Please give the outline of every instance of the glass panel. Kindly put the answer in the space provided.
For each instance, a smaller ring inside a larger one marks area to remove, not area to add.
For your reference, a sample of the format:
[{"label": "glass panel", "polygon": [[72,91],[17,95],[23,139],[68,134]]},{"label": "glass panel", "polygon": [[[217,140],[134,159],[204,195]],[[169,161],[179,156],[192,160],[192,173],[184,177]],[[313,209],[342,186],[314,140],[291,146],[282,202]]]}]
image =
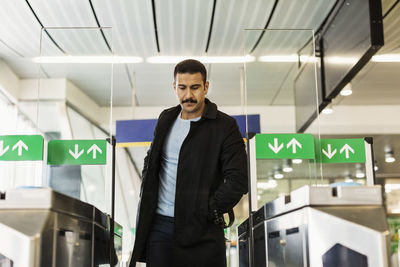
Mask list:
[{"label": "glass panel", "polygon": [[[286,134],[307,133],[312,135],[315,140],[319,140],[318,115],[318,104],[321,98],[319,91],[320,89],[317,74],[319,70],[319,58],[315,57],[313,30],[252,30],[245,30],[244,51],[249,60],[245,64],[246,88],[245,92],[246,98],[246,114],[260,114],[261,134]],[[325,183],[322,177],[320,164],[313,159],[295,159],[296,153],[303,149],[313,149],[314,143],[309,143],[306,147],[291,144],[287,141],[282,141],[280,136],[275,136],[263,145],[263,149],[275,150],[274,155],[279,158],[256,159],[256,191],[251,193],[257,195],[257,206],[259,207],[281,195],[307,184],[321,184]],[[293,152],[292,157],[284,156],[278,157],[281,150],[289,150]],[[251,132],[251,122],[247,118],[247,129]],[[314,121],[313,127],[308,126]],[[256,207],[252,207],[255,211]]]},{"label": "glass panel", "polygon": [[[45,137],[45,148],[50,140],[80,140],[105,139],[112,136],[112,129],[110,122],[109,110],[111,115],[113,72],[112,55],[112,28],[43,28],[41,35],[41,47],[40,56],[34,60],[39,63],[39,77],[37,97],[37,112],[32,112],[36,117],[37,126]],[[112,147],[107,143],[107,153],[107,161],[107,165],[45,165],[45,172],[43,185],[47,185],[60,192],[92,204],[104,212],[111,214],[111,166],[112,162],[111,153]],[[85,149],[75,144],[69,151],[81,152]],[[81,154],[75,153],[77,161],[83,155],[88,154],[89,150]],[[52,77],[65,77],[65,79],[56,79]],[[47,163],[47,154],[43,161]],[[53,38],[46,38],[47,34]]]},{"label": "glass panel", "polygon": [[[16,143],[5,139],[5,136],[14,135],[31,135],[42,134],[38,128],[34,120],[28,115],[32,114],[31,110],[25,111],[21,102],[15,102],[0,90],[0,137],[0,152],[2,157],[6,156],[10,153],[16,152],[17,148],[15,147]],[[0,191],[5,191],[9,189],[24,186],[42,186],[42,174],[43,162],[38,160],[36,161],[8,161],[0,160]],[[36,110],[36,103],[32,102],[28,104],[34,110]],[[21,150],[22,155],[27,150]],[[18,160],[18,156],[14,158]]]}]

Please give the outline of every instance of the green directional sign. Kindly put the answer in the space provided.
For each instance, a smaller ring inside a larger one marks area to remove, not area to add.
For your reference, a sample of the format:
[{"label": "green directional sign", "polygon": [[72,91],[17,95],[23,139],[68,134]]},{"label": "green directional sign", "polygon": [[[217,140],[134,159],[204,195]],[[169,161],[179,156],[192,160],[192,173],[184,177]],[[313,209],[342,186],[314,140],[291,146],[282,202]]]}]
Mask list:
[{"label": "green directional sign", "polygon": [[43,137],[40,135],[8,135],[4,136],[0,136],[0,160],[7,161],[34,161],[43,159]]},{"label": "green directional sign", "polygon": [[365,163],[365,150],[364,139],[360,138],[358,139],[320,139],[320,147],[316,150],[319,151],[318,160],[324,163]]},{"label": "green directional sign", "polygon": [[314,137],[310,134],[256,134],[256,158],[259,159],[315,159],[314,141]]},{"label": "green directional sign", "polygon": [[48,143],[48,165],[99,165],[106,164],[106,140],[53,140]]}]

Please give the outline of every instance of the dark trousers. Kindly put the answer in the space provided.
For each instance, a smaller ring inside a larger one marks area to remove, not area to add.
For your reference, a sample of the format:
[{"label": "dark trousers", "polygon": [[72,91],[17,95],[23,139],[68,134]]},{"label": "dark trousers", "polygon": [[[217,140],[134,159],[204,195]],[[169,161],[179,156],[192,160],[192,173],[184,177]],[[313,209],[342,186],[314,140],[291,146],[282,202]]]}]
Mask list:
[{"label": "dark trousers", "polygon": [[172,244],[174,225],[174,219],[175,218],[156,214],[150,232],[149,237],[147,241],[146,267],[172,267]]}]

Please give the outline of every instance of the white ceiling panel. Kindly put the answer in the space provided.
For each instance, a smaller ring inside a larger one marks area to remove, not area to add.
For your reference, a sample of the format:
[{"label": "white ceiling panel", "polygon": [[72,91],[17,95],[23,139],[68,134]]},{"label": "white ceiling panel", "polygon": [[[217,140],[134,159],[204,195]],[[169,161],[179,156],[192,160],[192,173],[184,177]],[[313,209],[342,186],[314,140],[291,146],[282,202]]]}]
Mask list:
[{"label": "white ceiling panel", "polygon": [[96,0],[93,4],[101,25],[106,26],[111,26],[113,29],[113,49],[116,54],[120,55],[139,56],[143,56],[147,57],[156,55],[157,51],[152,13],[151,1],[134,1],[116,0],[112,1]]},{"label": "white ceiling panel", "polygon": [[[252,1],[232,0],[222,0],[217,2],[213,28],[210,44],[208,52],[210,55],[229,56],[240,56],[244,54],[243,47],[244,29],[263,29],[273,6],[274,1],[256,0]],[[251,35],[251,40],[249,40],[253,45],[257,40],[258,36],[254,35]]]},{"label": "white ceiling panel", "polygon": [[328,0],[306,0],[300,1],[284,0],[280,0],[270,24],[268,28],[275,29],[312,29],[317,30],[317,29],[328,14],[331,9],[336,1]]},{"label": "white ceiling panel", "polygon": [[[311,39],[313,34],[312,30],[317,30],[331,9],[335,2],[336,1],[320,0],[294,1],[285,0],[279,1],[270,23],[267,29],[278,29],[278,31],[265,31],[263,36],[254,53],[255,54],[287,54],[295,52],[304,45],[307,41]],[[254,47],[246,41],[246,51]],[[259,33],[255,32],[248,33],[247,36],[256,35],[261,35],[261,30]],[[282,30],[284,29],[291,29],[289,30]]]},{"label": "white ceiling panel", "polygon": [[[257,47],[251,55],[257,56],[270,55],[286,55],[295,54],[312,38],[313,34],[311,30],[266,30],[262,38]],[[258,35],[263,31],[251,31],[247,35]],[[249,48],[252,46],[248,46],[245,48]]]},{"label": "white ceiling panel", "polygon": [[[50,1],[44,0],[36,0],[31,3],[32,8],[42,23],[44,27],[59,27],[63,28],[76,27],[98,27],[93,13],[90,7],[89,1],[74,0],[72,1],[54,0]],[[110,54],[110,52],[100,30],[96,29],[48,29],[47,31],[58,45],[69,55],[99,55]],[[112,42],[111,30],[103,30],[108,43]],[[42,55],[53,56],[50,51],[42,50]]]},{"label": "white ceiling panel", "polygon": [[[6,54],[9,53],[15,57],[16,52],[19,56],[26,57],[34,57],[40,55],[40,43],[41,27],[30,10],[25,1],[21,0],[2,0],[0,3],[0,39],[11,49],[2,51]],[[58,50],[52,43],[48,43],[48,46],[44,46],[44,48],[58,54]],[[48,40],[47,36],[43,36],[43,40]]]},{"label": "white ceiling panel", "polygon": [[160,47],[160,51],[162,55],[204,55],[209,31],[212,12],[213,0],[178,0],[172,1],[156,0],[155,4]]},{"label": "white ceiling panel", "polygon": [[385,44],[384,45],[378,52],[378,54],[400,52],[400,4],[396,4],[398,5],[385,17],[383,21],[384,29],[384,40]]},{"label": "white ceiling panel", "polygon": [[39,77],[39,64],[33,62],[29,59],[27,58],[23,58],[17,57],[19,58],[14,58],[4,57],[4,59],[7,64],[19,77],[35,79]]}]

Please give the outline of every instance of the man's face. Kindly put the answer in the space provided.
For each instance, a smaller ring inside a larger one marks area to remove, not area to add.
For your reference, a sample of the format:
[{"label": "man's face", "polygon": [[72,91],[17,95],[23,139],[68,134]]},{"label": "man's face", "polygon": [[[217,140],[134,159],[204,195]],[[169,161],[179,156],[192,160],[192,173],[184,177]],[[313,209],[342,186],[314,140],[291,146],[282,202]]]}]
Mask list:
[{"label": "man's face", "polygon": [[182,108],[182,118],[187,119],[195,118],[201,116],[205,105],[204,101],[207,93],[209,84],[208,82],[204,83],[203,78],[200,72],[192,74],[188,73],[177,73],[175,78],[174,87],[175,92],[178,98]]}]

